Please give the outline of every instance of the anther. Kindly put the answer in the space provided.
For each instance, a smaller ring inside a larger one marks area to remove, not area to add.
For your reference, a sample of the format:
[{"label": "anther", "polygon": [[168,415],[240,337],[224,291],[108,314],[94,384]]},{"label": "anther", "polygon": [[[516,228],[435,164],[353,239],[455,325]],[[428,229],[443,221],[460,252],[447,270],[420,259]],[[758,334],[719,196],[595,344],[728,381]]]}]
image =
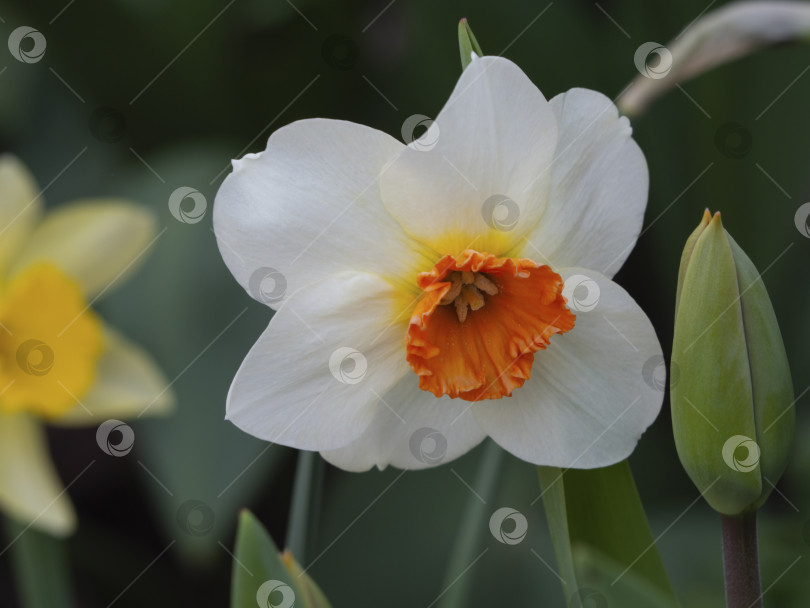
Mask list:
[{"label": "anther", "polygon": [[464,322],[470,309],[474,311],[481,309],[485,303],[484,294],[491,296],[498,294],[499,290],[496,284],[484,274],[468,271],[454,271],[448,275],[446,279],[451,285],[450,289],[440,301],[441,305],[454,304],[459,322]]}]

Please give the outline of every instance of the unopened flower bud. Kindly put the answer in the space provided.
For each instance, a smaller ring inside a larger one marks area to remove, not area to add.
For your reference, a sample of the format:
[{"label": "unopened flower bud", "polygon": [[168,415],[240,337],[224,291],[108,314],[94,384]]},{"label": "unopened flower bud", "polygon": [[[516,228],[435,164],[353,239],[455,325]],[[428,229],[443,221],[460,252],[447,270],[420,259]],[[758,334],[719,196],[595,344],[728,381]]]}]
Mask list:
[{"label": "unopened flower bud", "polygon": [[723,227],[719,212],[712,217],[706,210],[701,223],[688,239],[681,260],[678,285],[672,364],[680,373],[679,382],[671,387],[672,416],[675,441],[680,460],[690,477],[712,507],[722,514],[733,515],[760,508],[786,466],[794,430],[794,399],[788,361],[774,311],[762,280],[752,262]]}]

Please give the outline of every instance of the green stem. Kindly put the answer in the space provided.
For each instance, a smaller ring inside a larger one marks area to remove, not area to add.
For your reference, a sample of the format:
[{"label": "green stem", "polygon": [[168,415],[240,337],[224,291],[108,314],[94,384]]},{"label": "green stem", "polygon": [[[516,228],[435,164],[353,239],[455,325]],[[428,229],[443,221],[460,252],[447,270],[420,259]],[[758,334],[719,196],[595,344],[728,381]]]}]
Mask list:
[{"label": "green stem", "polygon": [[483,533],[487,528],[486,521],[492,509],[490,503],[494,497],[503,455],[503,450],[491,440],[487,440],[473,488],[478,496],[473,495],[469,499],[462,515],[457,537],[449,562],[443,588],[447,590],[437,608],[456,608],[470,605],[469,596],[469,587],[474,578],[469,571],[461,580],[457,580],[459,575],[476,559],[476,551],[479,550]]},{"label": "green stem", "polygon": [[32,528],[7,519],[4,525],[8,542],[5,551],[0,546],[0,554],[9,551],[20,604],[30,608],[71,608],[75,605],[64,541]]},{"label": "green stem", "polygon": [[304,564],[308,550],[315,536],[314,529],[319,511],[323,473],[323,463],[318,452],[300,451],[295,473],[286,541],[286,546],[300,564]]},{"label": "green stem", "polygon": [[760,577],[756,522],[756,511],[735,516],[721,515],[726,595],[727,608],[763,608]]}]

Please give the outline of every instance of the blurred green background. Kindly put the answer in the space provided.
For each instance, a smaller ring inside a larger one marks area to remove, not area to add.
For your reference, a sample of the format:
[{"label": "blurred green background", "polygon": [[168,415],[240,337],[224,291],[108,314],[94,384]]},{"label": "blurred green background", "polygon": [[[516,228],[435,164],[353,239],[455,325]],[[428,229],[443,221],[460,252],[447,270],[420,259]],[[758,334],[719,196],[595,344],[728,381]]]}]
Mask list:
[{"label": "blurred green background", "polygon": [[[136,445],[127,458],[109,458],[98,450],[93,429],[50,431],[53,456],[66,483],[93,460],[97,462],[69,491],[79,510],[80,530],[63,544],[72,579],[73,606],[227,606],[236,515],[245,506],[252,508],[280,546],[284,545],[296,452],[254,440],[223,420],[225,396],[237,366],[270,317],[270,310],[249,298],[232,279],[220,259],[212,231],[210,207],[231,158],[262,149],[271,131],[298,118],[329,117],[361,122],[399,137],[402,123],[411,114],[437,115],[460,73],[456,34],[457,19],[467,16],[485,52],[510,57],[549,97],[573,87],[588,87],[615,97],[635,75],[634,50],[645,41],[667,42],[708,7],[705,0],[666,3],[483,1],[410,1],[348,2],[293,0],[108,0],[104,2],[40,0],[36,3],[0,2],[0,40],[21,24],[35,27],[47,38],[47,52],[41,62],[24,65],[0,49],[0,151],[18,154],[36,175],[49,206],[89,195],[127,196],[153,209],[165,229],[138,275],[97,306],[103,316],[153,353],[174,383],[180,404],[173,418],[135,421]],[[793,226],[794,211],[810,198],[808,46],[791,46],[766,51],[690,81],[655,103],[633,126],[651,169],[651,191],[645,231],[618,279],[647,311],[668,354],[671,344],[675,283],[681,247],[706,206],[722,211],[725,226],[761,270],[782,327],[798,396],[810,385],[809,242]],[[448,559],[459,536],[459,512],[475,497],[464,484],[474,484],[482,447],[461,459],[427,472],[377,471],[354,475],[327,467],[320,516],[306,564],[335,606],[428,607],[459,572],[447,572]],[[630,460],[659,546],[683,605],[698,608],[723,605],[719,518],[700,500],[676,459],[667,402]],[[506,456],[488,510],[510,505],[529,517],[529,536],[518,546],[501,545],[483,528],[475,555],[489,549],[457,584],[470,586],[470,606],[565,606],[558,580],[538,558],[555,563],[543,515],[534,467]],[[763,585],[768,606],[806,607],[810,589],[810,553],[810,421],[803,410],[810,397],[798,399],[798,430],[793,462],[760,516]],[[192,186],[207,196],[208,214],[197,224],[181,224],[167,211],[168,196],[179,186]],[[0,606],[19,606],[9,553],[0,558]],[[724,138],[727,123],[738,123],[751,136],[749,141]],[[180,516],[188,500],[203,501],[192,523]],[[757,116],[784,91],[770,110]]]}]

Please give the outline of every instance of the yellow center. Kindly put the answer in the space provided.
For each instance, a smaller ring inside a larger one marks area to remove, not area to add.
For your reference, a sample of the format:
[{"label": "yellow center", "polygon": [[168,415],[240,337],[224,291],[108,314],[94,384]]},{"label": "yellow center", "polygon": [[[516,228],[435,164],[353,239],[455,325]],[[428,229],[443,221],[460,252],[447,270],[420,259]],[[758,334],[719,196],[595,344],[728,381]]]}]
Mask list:
[{"label": "yellow center", "polygon": [[31,267],[7,284],[0,293],[0,404],[0,414],[27,411],[46,418],[56,418],[77,405],[77,399],[81,399],[95,380],[96,365],[103,348],[102,324],[86,302],[79,286],[54,266],[41,264]]}]

